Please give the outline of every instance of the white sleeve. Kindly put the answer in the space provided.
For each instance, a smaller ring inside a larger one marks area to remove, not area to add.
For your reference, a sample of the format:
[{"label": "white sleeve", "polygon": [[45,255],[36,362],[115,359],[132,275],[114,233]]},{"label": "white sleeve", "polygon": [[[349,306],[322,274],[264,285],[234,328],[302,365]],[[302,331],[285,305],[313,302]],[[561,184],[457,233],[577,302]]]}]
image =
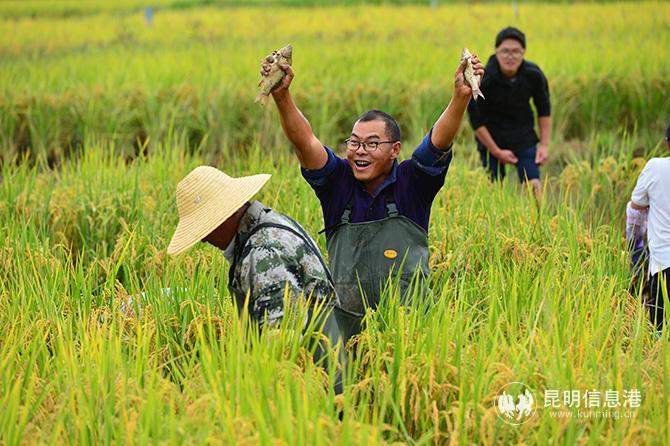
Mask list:
[{"label": "white sleeve", "polygon": [[649,201],[648,192],[654,179],[653,170],[653,164],[650,159],[645,166],[639,176],[635,187],[631,195],[631,201],[640,206],[649,206]]}]

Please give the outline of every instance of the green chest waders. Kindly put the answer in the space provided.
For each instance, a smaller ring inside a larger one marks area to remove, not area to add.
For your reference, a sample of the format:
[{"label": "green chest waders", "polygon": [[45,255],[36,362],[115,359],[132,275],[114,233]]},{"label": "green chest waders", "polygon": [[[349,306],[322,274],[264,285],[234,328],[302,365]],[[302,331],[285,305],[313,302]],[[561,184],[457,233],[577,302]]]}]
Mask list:
[{"label": "green chest waders", "polygon": [[[334,282],[319,250],[313,243],[310,238],[295,221],[291,220],[298,229],[293,228],[281,224],[268,222],[259,224],[242,240],[236,239],[233,261],[230,268],[228,286],[229,291],[236,301],[239,310],[243,310],[247,295],[245,291],[234,285],[234,273],[240,259],[244,255],[249,238],[259,230],[268,227],[281,229],[287,231],[300,238],[319,259],[327,275],[329,283],[334,286]],[[313,359],[315,363],[328,369],[330,366],[328,362],[328,347],[333,348],[340,340],[344,340],[338,327],[338,320],[335,315],[339,310],[336,305],[328,304],[323,309],[316,323],[317,328],[322,326],[322,332],[328,340],[329,346],[320,341],[316,347]],[[343,390],[342,371],[346,363],[346,355],[343,344],[338,353],[336,369],[335,394],[341,394]],[[310,305],[307,318],[312,319],[314,306]]]},{"label": "green chest waders", "polygon": [[334,228],[327,241],[332,276],[342,309],[347,313],[336,313],[340,330],[345,341],[361,331],[361,322],[366,307],[376,308],[385,285],[390,278],[398,280],[403,303],[407,304],[407,291],[417,270],[420,278],[425,279],[428,275],[428,240],[426,232],[410,219],[399,214],[395,202],[387,201],[387,216],[382,220],[358,223],[350,223],[351,202],[342,214],[340,224]]}]

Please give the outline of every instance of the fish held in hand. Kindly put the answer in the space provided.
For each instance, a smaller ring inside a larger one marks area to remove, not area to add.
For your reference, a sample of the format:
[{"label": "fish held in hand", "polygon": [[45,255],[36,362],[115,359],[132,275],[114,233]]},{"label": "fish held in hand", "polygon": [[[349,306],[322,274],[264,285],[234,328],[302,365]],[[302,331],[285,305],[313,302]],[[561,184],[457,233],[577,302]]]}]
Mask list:
[{"label": "fish held in hand", "polygon": [[467,48],[463,48],[461,56],[461,61],[468,60],[464,70],[464,78],[466,83],[471,87],[472,91],[473,98],[475,101],[479,95],[482,99],[486,99],[485,98],[480,89],[481,76],[475,74],[473,66],[471,59],[472,55]]},{"label": "fish held in hand", "polygon": [[267,56],[264,61],[265,62],[270,64],[270,69],[268,74],[263,76],[262,77],[259,83],[260,91],[254,102],[259,102],[264,105],[265,104],[270,93],[276,86],[280,84],[286,75],[285,71],[281,69],[280,65],[292,65],[292,46],[290,44],[280,49],[272,52],[272,54]]}]

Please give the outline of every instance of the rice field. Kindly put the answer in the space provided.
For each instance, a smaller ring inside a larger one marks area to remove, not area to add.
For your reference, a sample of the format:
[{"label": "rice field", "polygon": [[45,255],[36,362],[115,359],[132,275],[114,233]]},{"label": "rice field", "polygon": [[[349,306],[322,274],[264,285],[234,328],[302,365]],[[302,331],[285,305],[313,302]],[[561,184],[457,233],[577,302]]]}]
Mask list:
[{"label": "rice field", "polygon": [[[670,116],[669,83],[670,5],[659,2],[596,4],[521,4],[516,13],[511,4],[370,5],[342,4],[326,7],[227,7],[194,4],[185,9],[157,1],[153,26],[147,27],[140,2],[0,2],[0,280],[0,444],[494,444],[670,444],[670,346],[667,333],[654,335],[631,283],[623,224],[625,204],[646,158],[663,154],[662,132]],[[511,181],[494,186],[479,167],[470,129],[464,124],[446,182],[433,205],[429,232],[434,306],[399,309],[390,290],[386,305],[368,315],[368,327],[350,348],[351,359],[342,396],[331,391],[334,377],[313,364],[305,342],[290,335],[290,323],[277,338],[254,332],[233,306],[227,290],[227,265],[217,249],[200,245],[182,257],[170,258],[164,252],[177,221],[174,194],[176,183],[197,164],[212,164],[234,176],[265,172],[274,175],[257,199],[302,223],[325,252],[322,215],[317,198],[303,179],[274,109],[254,104],[260,59],[271,49],[292,42],[296,77],[291,90],[320,138],[333,148],[348,135],[354,117],[375,106],[395,114],[404,133],[404,157],[417,144],[448,101],[460,49],[465,45],[485,58],[492,52],[495,33],[509,23],[528,34],[528,58],[541,66],[549,78],[554,112],[554,137],[545,174],[546,198],[537,210],[531,193]],[[512,382],[523,382],[535,395],[536,413],[520,426],[508,423],[496,411],[501,388]],[[600,395],[599,406],[586,407],[585,392]],[[160,289],[183,290],[168,299]]]}]

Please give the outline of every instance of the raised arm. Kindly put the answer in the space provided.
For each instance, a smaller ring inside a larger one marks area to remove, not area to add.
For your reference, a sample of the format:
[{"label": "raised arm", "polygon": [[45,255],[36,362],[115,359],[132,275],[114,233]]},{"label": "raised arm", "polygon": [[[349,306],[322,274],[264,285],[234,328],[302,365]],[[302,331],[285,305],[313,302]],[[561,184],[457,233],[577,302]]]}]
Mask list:
[{"label": "raised arm", "polygon": [[[289,91],[289,87],[294,77],[294,73],[291,67],[287,65],[279,65],[287,73],[281,84],[276,87],[271,93],[280,115],[280,120],[284,132],[293,145],[297,156],[300,163],[303,168],[311,170],[320,169],[324,167],[327,161],[328,157],[327,153],[323,145],[314,134],[310,124],[294,102]],[[265,76],[269,73],[269,64],[263,63],[261,74]]]},{"label": "raised arm", "polygon": [[[472,90],[464,80],[464,71],[468,60],[463,60],[456,71],[454,83],[454,93],[448,105],[436,122],[433,127],[431,141],[435,147],[444,150],[449,148],[461,124],[462,119],[469,102],[472,95]],[[484,68],[477,56],[473,54],[472,59],[473,67],[476,75],[484,77]]]}]

